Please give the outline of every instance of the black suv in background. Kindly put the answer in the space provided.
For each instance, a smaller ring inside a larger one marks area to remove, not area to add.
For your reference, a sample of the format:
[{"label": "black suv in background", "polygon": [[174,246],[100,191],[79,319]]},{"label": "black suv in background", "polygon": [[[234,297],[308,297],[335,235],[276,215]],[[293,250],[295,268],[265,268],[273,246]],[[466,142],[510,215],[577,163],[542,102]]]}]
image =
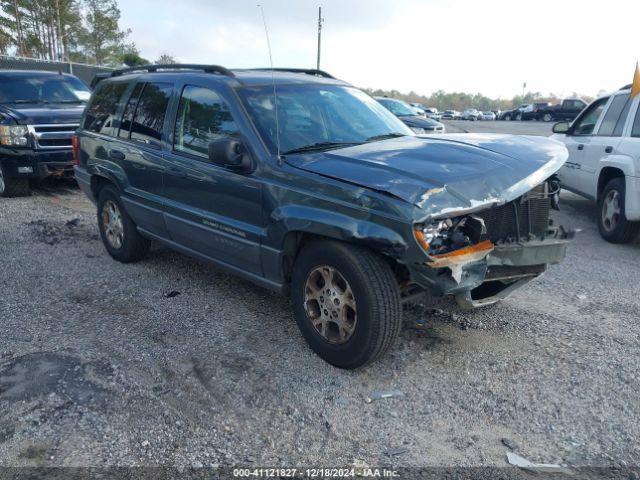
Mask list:
[{"label": "black suv in background", "polygon": [[558,188],[552,177],[568,156],[564,145],[546,138],[491,135],[419,137],[369,95],[321,71],[228,70],[220,66],[166,65],[119,71],[99,82],[77,132],[76,181],[97,206],[99,232],[111,257],[124,263],[143,259],[152,240],[219,266],[267,288],[290,295],[298,327],[313,350],[330,363],[343,368],[357,368],[387,351],[401,329],[401,304],[429,290],[436,295],[451,295],[466,308],[497,302],[563,258],[567,242],[548,218]]},{"label": "black suv in background", "polygon": [[0,71],[0,196],[14,196],[29,194],[29,180],[42,178],[53,175],[71,175],[73,171],[72,136],[78,126],[86,102],[90,96],[89,88],[79,79],[71,75],[52,72],[30,71]]}]

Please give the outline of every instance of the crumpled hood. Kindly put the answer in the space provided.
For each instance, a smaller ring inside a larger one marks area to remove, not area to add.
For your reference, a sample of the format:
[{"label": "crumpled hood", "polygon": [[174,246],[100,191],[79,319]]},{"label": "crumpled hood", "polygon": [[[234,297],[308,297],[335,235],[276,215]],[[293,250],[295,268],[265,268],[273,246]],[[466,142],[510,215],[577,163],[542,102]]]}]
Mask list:
[{"label": "crumpled hood", "polygon": [[509,202],[535,187],[557,171],[567,159],[568,152],[562,143],[544,137],[489,134],[447,134],[436,137],[402,137],[314,154],[287,156],[287,163],[302,169],[390,194],[424,209],[426,218],[438,218],[466,213]]},{"label": "crumpled hood", "polygon": [[19,124],[25,125],[32,124],[70,124],[79,123],[85,106],[84,104],[53,104],[6,104],[0,106],[0,114],[13,118]]}]

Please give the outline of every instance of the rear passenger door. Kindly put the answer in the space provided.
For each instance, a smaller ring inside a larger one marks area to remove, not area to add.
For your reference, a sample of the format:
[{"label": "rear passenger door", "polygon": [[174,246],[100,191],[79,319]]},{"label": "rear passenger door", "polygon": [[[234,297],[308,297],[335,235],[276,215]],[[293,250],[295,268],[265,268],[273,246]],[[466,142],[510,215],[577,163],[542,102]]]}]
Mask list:
[{"label": "rear passenger door", "polygon": [[172,240],[181,246],[224,264],[255,274],[262,275],[260,260],[260,243],[263,232],[262,227],[261,186],[251,173],[236,171],[210,161],[208,154],[208,142],[228,136],[238,137],[239,133],[233,112],[219,89],[206,84],[187,84],[182,87],[175,115],[172,147],[165,157],[168,163],[164,176],[164,194],[166,198],[166,223]]},{"label": "rear passenger door", "polygon": [[117,141],[110,145],[109,155],[111,160],[120,164],[126,176],[125,194],[122,199],[128,212],[140,228],[156,235],[168,237],[163,214],[163,175],[165,163],[162,153],[162,143],[166,114],[172,94],[173,84],[166,82],[140,82],[135,84],[124,109],[117,136]]}]

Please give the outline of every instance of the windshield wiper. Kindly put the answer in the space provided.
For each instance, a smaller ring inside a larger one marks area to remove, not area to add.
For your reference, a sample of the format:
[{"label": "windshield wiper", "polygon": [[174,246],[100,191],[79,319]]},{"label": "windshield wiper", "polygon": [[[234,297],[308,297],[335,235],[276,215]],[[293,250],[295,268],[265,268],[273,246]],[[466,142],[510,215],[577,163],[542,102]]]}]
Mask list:
[{"label": "windshield wiper", "polygon": [[328,150],[334,148],[344,147],[356,145],[360,145],[360,142],[318,142],[316,143],[296,148],[283,152],[283,155],[290,154],[319,151]]},{"label": "windshield wiper", "polygon": [[45,104],[50,102],[46,100],[36,99],[28,99],[26,100],[22,99],[18,99],[8,102],[4,102],[7,103],[21,104],[32,103],[41,103]]},{"label": "windshield wiper", "polygon": [[386,139],[395,138],[403,136],[407,136],[405,134],[394,132],[389,133],[377,135],[370,137],[366,139],[366,142],[372,142]]}]

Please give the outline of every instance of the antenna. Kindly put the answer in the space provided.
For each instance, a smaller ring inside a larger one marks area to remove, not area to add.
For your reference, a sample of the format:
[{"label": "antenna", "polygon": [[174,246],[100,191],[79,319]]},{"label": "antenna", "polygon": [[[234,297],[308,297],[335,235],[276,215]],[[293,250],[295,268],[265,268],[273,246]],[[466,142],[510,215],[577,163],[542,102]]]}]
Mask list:
[{"label": "antenna", "polygon": [[274,71],[271,48],[267,24],[264,12],[262,5],[258,4],[257,6],[260,8],[266,36],[268,49],[271,73],[273,89],[274,102],[275,112],[276,134],[277,159],[278,165],[282,165],[282,160],[280,147],[279,126],[278,106],[276,85],[275,80]]},{"label": "antenna", "polygon": [[318,7],[318,30],[317,51],[317,65],[316,70],[320,70],[320,64],[321,44],[321,36],[322,24],[324,20],[322,17],[321,11],[321,7]]}]

